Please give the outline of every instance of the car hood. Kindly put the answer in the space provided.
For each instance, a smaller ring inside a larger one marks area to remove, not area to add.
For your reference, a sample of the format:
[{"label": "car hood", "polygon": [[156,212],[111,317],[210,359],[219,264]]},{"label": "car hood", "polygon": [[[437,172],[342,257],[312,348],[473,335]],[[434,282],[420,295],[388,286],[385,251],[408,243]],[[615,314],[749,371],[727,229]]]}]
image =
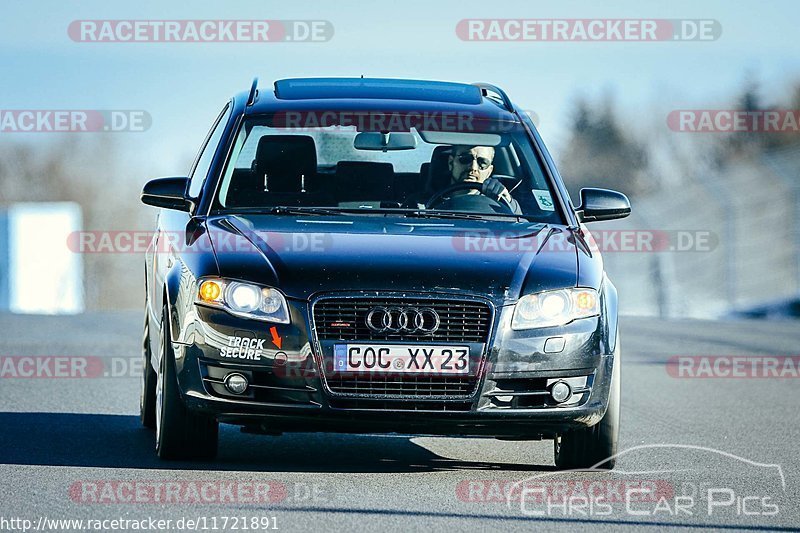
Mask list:
[{"label": "car hood", "polygon": [[574,234],[568,228],[527,222],[517,223],[480,220],[425,219],[389,216],[351,216],[227,215],[207,219],[207,226],[221,276],[280,288],[289,297],[307,299],[316,293],[334,291],[380,291],[462,293],[487,296],[497,303],[516,299],[522,294],[555,288],[575,286],[577,278],[577,259]]}]

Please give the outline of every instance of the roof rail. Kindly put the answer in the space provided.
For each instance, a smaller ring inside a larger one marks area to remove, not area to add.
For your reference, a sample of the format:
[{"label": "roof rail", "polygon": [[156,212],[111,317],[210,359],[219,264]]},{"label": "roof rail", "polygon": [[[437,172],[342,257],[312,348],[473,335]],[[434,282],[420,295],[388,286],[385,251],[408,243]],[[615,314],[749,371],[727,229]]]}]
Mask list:
[{"label": "roof rail", "polygon": [[[510,112],[514,113],[514,107],[510,99],[504,91],[498,87],[494,85],[486,83],[473,83],[472,85],[480,88],[483,95],[494,100],[499,100],[506,109]],[[491,97],[488,93],[494,93],[495,97]]]},{"label": "roof rail", "polygon": [[247,102],[247,107],[252,106],[255,102],[257,96],[258,90],[257,92],[258,79],[256,76],[253,80],[249,94]]}]

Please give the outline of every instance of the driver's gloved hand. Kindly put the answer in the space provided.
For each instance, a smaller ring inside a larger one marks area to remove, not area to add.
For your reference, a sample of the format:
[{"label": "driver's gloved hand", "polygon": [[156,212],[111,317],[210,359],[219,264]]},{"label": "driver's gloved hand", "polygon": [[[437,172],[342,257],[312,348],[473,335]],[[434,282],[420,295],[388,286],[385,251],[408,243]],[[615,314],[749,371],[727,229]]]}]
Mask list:
[{"label": "driver's gloved hand", "polygon": [[498,179],[490,177],[482,183],[481,192],[486,196],[498,202],[502,196],[507,201],[511,200],[511,196],[506,188]]},{"label": "driver's gloved hand", "polygon": [[519,204],[513,198],[505,186],[496,178],[491,178],[491,177],[482,182],[481,192],[486,196],[498,202],[502,198],[506,200],[515,214],[521,214],[521,210]]}]

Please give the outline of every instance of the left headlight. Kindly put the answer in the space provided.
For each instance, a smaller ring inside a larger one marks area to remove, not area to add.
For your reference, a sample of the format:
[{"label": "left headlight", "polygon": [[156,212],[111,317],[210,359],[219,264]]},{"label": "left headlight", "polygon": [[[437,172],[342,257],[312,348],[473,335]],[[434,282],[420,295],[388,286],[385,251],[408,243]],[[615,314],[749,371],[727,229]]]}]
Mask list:
[{"label": "left headlight", "polygon": [[521,330],[564,325],[576,319],[599,315],[599,298],[596,290],[588,288],[570,288],[561,290],[549,291],[523,296],[516,304],[512,320],[512,330]]},{"label": "left headlight", "polygon": [[204,278],[199,281],[196,303],[221,308],[236,316],[258,320],[286,324],[290,322],[287,304],[284,295],[275,288],[258,286],[253,284],[219,278]]}]

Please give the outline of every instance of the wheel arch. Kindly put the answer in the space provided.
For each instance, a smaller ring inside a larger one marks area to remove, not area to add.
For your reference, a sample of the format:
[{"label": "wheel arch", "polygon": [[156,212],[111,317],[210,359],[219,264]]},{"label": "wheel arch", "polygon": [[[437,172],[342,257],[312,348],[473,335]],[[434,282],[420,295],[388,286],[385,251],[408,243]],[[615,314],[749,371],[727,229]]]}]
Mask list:
[{"label": "wheel arch", "polygon": [[607,276],[604,275],[601,289],[602,293],[601,297],[602,313],[604,317],[604,332],[607,354],[613,354],[617,348],[619,324],[618,307],[618,293],[616,287]]}]

